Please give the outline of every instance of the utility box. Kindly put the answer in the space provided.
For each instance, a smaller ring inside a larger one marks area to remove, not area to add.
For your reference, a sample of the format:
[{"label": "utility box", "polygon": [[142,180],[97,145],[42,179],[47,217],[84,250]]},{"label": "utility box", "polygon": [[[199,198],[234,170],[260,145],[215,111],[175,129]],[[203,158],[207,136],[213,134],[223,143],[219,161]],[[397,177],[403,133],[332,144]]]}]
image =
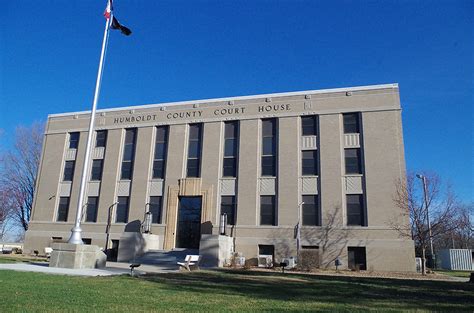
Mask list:
[{"label": "utility box", "polygon": [[440,263],[441,269],[454,270],[461,270],[470,271],[474,270],[474,253],[472,249],[445,249],[439,251],[438,255]]}]

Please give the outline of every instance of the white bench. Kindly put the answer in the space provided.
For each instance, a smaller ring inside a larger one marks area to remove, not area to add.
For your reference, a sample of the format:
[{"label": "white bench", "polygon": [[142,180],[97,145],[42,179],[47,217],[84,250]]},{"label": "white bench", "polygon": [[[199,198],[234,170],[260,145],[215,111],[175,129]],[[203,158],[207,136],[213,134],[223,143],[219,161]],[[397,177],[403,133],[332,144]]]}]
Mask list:
[{"label": "white bench", "polygon": [[199,262],[201,258],[199,255],[186,255],[184,262],[177,262],[177,264],[181,267],[183,267],[189,271],[191,271],[190,267],[193,266],[194,266],[199,269]]}]

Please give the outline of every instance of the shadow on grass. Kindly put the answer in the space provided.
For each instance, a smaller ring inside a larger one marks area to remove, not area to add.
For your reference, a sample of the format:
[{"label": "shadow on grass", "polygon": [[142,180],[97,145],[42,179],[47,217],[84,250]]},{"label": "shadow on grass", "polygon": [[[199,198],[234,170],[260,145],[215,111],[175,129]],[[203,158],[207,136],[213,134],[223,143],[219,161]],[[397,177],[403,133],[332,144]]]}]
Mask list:
[{"label": "shadow on grass", "polygon": [[320,302],[345,306],[354,306],[358,308],[401,309],[421,309],[439,311],[474,311],[474,286],[467,283],[436,281],[426,281],[403,279],[370,278],[308,275],[245,271],[221,270],[219,271],[200,271],[188,273],[170,273],[144,276],[140,279],[163,284],[164,288],[176,291],[196,292],[202,294],[204,298],[208,296],[231,295],[238,295],[253,299],[258,299],[292,301],[300,303]]}]

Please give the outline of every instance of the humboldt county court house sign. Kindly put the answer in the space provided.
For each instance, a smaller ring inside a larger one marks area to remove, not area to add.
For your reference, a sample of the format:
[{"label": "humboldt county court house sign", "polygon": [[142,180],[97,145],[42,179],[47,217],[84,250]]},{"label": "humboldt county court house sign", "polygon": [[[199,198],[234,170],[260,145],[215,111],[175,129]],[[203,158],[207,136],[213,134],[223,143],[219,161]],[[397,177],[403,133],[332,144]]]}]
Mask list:
[{"label": "humboldt county court house sign", "polygon": [[146,113],[115,117],[111,117],[113,120],[113,124],[136,123],[148,123],[184,120],[189,121],[189,119],[195,119],[197,120],[227,117],[232,118],[239,118],[245,115],[250,117],[254,115],[259,115],[267,113],[270,114],[288,111],[292,111],[292,104],[285,103],[287,104],[278,104],[256,105],[220,107],[219,108],[211,107],[193,110],[178,110],[170,112],[165,111],[163,112],[146,114]]}]

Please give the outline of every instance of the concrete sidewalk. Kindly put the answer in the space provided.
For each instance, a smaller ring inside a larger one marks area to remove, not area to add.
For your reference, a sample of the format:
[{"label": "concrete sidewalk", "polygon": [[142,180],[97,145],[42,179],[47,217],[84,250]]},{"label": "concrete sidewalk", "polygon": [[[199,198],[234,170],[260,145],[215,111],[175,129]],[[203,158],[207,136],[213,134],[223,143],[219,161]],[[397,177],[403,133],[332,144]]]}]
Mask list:
[{"label": "concrete sidewalk", "polygon": [[[125,263],[107,262],[106,268],[102,269],[69,269],[65,268],[49,267],[49,264],[45,262],[28,263],[22,262],[24,263],[12,263],[0,264],[0,270],[11,270],[29,272],[38,272],[50,274],[82,276],[108,276],[130,274],[129,263]],[[139,271],[138,269],[134,270],[134,275],[142,275],[148,273],[159,273],[170,272],[170,270],[165,270],[155,266],[149,265],[141,265]]]}]

